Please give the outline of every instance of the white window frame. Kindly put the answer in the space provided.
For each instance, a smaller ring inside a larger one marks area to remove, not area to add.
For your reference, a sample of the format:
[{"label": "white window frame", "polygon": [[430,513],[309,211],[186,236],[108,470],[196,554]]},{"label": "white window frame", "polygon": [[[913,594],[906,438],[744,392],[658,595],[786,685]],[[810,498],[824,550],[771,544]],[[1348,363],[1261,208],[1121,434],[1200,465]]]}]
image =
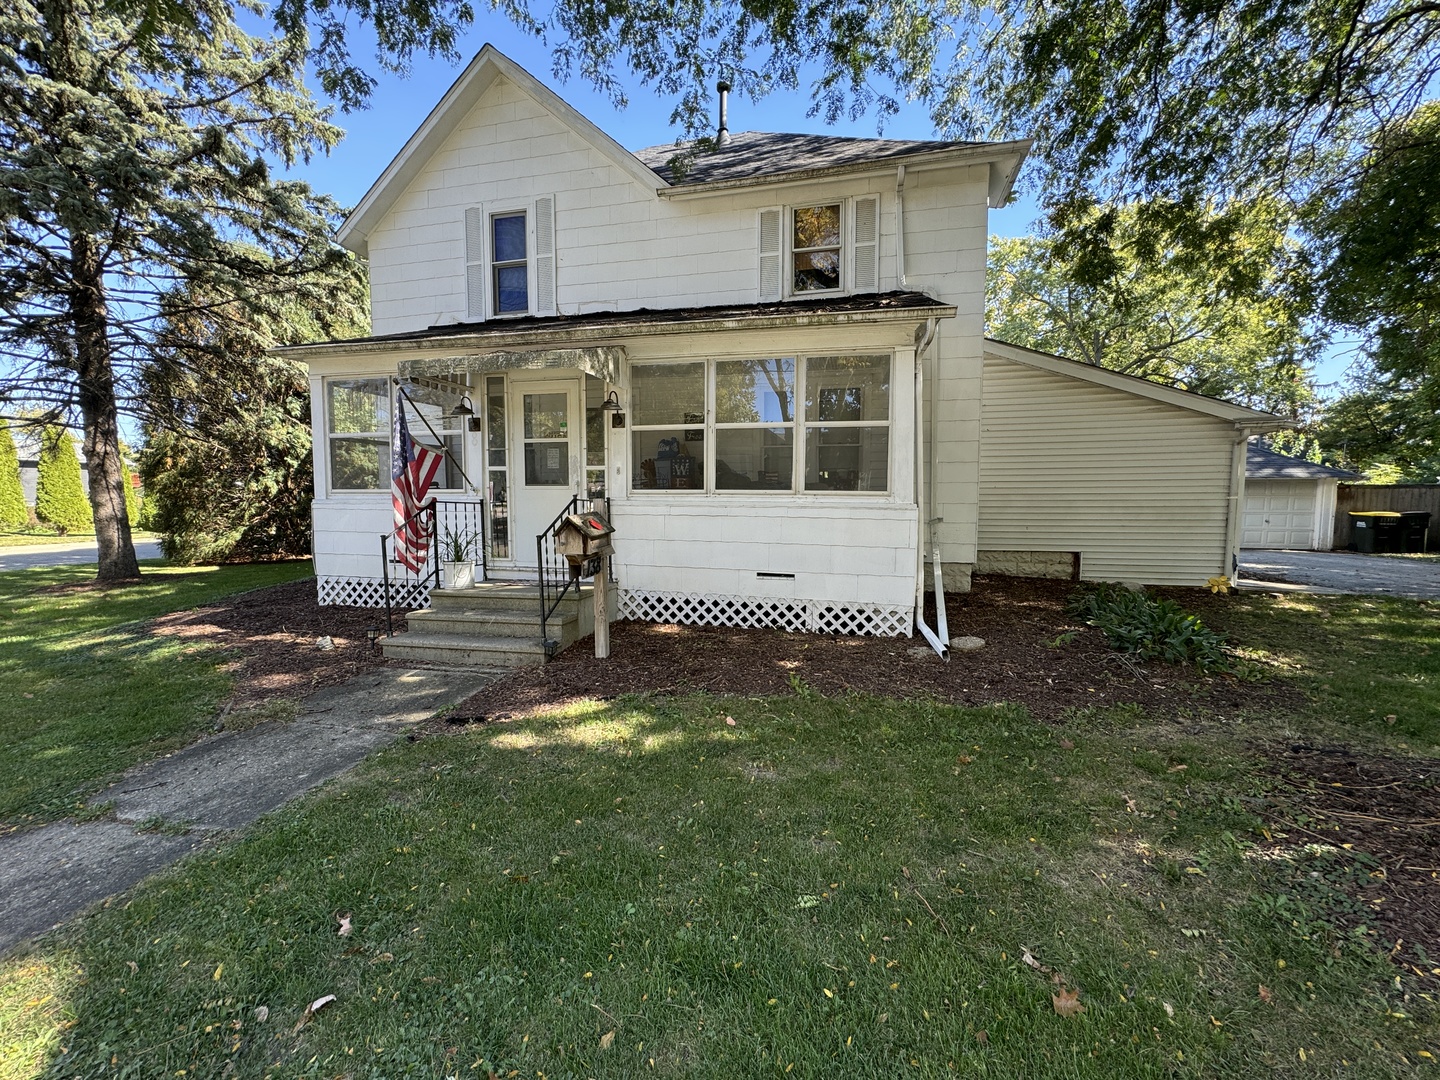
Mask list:
[{"label": "white window frame", "polygon": [[[848,251],[851,241],[848,219],[851,215],[849,198],[791,205],[785,207],[785,256],[783,266],[785,274],[784,283],[786,295],[793,297],[825,297],[845,295],[849,289],[851,276]],[[835,246],[795,247],[796,211],[829,207],[836,207],[840,241]],[[831,289],[796,289],[795,284],[794,256],[814,252],[824,252],[835,249],[838,259],[838,287]]]},{"label": "white window frame", "polygon": [[[468,319],[486,322],[556,314],[556,272],[555,195],[543,195],[527,200],[505,200],[467,208],[464,213],[465,308]],[[526,310],[501,313],[498,308],[497,270],[502,266],[518,265],[518,259],[500,263],[495,256],[494,223],[497,218],[523,216],[525,221]]]},{"label": "white window frame", "polygon": [[[346,495],[390,493],[391,481],[395,410],[401,406],[395,381],[389,374],[371,374],[329,375],[321,380],[322,397],[321,420],[324,432],[324,458],[327,495]],[[390,424],[385,431],[335,433],[331,429],[331,421],[329,387],[334,384],[383,380],[387,387]],[[371,440],[378,438],[384,439],[386,466],[379,487],[343,488],[335,485],[332,464],[331,445],[334,440],[347,441]],[[463,471],[467,459],[465,425],[460,417],[448,418],[436,427],[439,435],[460,435],[457,461]],[[425,445],[428,449],[435,450],[430,444],[431,434],[417,417],[410,427],[412,439]],[[445,487],[439,478],[443,469],[430,489],[431,493],[455,494],[464,492],[463,481],[459,487]],[[411,418],[407,413],[407,424]]]},{"label": "white window frame", "polygon": [[[886,455],[886,487],[874,490],[806,489],[805,482],[807,443],[811,429],[825,427],[884,428],[893,435],[896,421],[896,362],[894,349],[855,349],[855,355],[888,356],[890,365],[890,390],[885,420],[832,421],[808,420],[805,409],[805,390],[809,359],[847,355],[844,350],[802,350],[780,357],[767,357],[754,354],[680,357],[632,362],[631,373],[643,368],[702,363],[705,380],[704,425],[666,424],[638,424],[632,419],[627,435],[626,459],[634,459],[634,435],[639,432],[701,426],[705,432],[703,461],[704,485],[691,488],[648,488],[635,486],[637,461],[628,460],[626,494],[643,498],[672,496],[687,498],[697,495],[725,497],[888,498],[895,492],[897,440],[890,436]],[[790,423],[718,424],[716,403],[717,365],[722,362],[781,358],[795,360],[795,416]],[[792,483],[790,488],[751,488],[718,489],[715,485],[716,435],[719,430],[781,428],[792,430]]]}]

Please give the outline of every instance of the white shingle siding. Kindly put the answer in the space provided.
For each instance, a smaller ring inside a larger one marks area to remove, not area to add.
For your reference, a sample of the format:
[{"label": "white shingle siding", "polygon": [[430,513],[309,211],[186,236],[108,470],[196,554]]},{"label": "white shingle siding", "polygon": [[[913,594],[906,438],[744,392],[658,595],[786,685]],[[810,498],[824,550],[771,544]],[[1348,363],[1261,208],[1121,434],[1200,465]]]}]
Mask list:
[{"label": "white shingle siding", "polygon": [[979,549],[986,551],[1049,551],[1080,552],[1082,579],[1185,585],[1203,584],[1210,576],[1227,573],[1226,538],[1230,474],[1236,434],[1229,422],[987,355],[984,368],[979,497]]}]

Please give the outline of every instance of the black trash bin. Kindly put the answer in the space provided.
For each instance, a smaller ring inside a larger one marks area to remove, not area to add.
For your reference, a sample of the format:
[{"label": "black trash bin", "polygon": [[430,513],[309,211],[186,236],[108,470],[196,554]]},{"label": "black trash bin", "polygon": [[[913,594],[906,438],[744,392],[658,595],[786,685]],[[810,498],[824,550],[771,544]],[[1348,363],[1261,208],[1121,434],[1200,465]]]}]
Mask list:
[{"label": "black trash bin", "polygon": [[1397,543],[1401,514],[1393,511],[1372,511],[1352,512],[1348,513],[1352,520],[1355,550],[1361,553],[1392,553],[1399,550]]},{"label": "black trash bin", "polygon": [[1409,553],[1421,553],[1426,551],[1431,513],[1424,511],[1413,511],[1400,513],[1399,530],[1400,550]]}]

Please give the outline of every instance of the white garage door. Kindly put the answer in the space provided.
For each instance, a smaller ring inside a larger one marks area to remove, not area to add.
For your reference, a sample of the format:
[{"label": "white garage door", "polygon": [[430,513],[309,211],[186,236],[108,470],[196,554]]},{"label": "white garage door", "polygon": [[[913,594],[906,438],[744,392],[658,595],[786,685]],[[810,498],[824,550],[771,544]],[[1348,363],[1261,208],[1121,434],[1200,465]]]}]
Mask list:
[{"label": "white garage door", "polygon": [[1241,547],[1268,549],[1309,549],[1313,544],[1316,506],[1317,485],[1314,481],[1276,480],[1251,480],[1246,482]]}]

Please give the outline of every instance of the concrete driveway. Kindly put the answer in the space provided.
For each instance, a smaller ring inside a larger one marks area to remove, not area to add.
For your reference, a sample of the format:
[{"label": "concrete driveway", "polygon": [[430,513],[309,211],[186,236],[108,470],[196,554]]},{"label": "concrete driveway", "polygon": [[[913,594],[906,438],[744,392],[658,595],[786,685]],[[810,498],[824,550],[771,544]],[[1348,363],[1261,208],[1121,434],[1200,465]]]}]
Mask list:
[{"label": "concrete driveway", "polygon": [[1263,589],[1272,582],[1295,591],[1380,595],[1413,598],[1440,598],[1440,559],[1357,554],[1353,553],[1276,550],[1243,550],[1240,554],[1240,583],[1242,587]]},{"label": "concrete driveway", "polygon": [[[98,560],[98,549],[94,540],[87,542],[34,546],[0,547],[0,571],[31,569],[57,566],[95,564]],[[162,558],[159,541],[136,541],[135,546],[137,558],[142,560]]]}]

